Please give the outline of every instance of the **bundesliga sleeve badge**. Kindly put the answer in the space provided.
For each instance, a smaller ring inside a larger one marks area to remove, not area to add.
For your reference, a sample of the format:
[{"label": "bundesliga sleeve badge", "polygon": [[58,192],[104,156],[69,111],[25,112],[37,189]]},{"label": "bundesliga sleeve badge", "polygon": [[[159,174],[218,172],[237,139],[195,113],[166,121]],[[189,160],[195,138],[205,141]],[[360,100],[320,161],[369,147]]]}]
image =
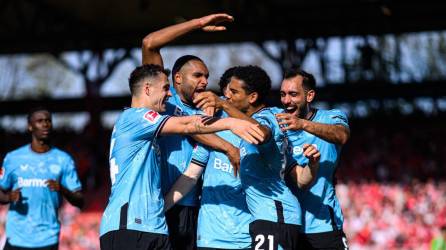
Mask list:
[{"label": "bundesliga sleeve badge", "polygon": [[154,124],[159,120],[161,116],[158,112],[154,111],[151,110],[151,111],[146,112],[143,117],[145,117],[143,118],[149,122],[149,123]]}]

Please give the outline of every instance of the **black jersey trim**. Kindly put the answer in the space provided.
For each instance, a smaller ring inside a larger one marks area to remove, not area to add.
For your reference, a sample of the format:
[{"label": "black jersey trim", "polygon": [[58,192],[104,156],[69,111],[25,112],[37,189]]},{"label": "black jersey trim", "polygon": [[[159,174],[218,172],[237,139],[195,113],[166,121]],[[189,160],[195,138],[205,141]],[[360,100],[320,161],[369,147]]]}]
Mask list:
[{"label": "black jersey trim", "polygon": [[155,138],[158,137],[159,134],[162,129],[167,121],[167,120],[171,118],[171,116],[167,116],[163,118],[163,119],[160,123],[155,132],[155,136],[154,136]]},{"label": "black jersey trim", "polygon": [[193,163],[200,166],[201,167],[206,167],[207,163],[202,162],[193,158],[192,157],[191,163]]},{"label": "black jersey trim", "polygon": [[282,202],[275,200],[274,201],[276,209],[277,217],[277,222],[280,223],[285,223],[284,219],[283,208]]},{"label": "black jersey trim", "polygon": [[314,111],[310,118],[308,120],[312,121],[316,116],[316,115],[318,111],[318,109],[314,109]]},{"label": "black jersey trim", "polygon": [[120,212],[120,216],[119,229],[127,229],[127,224],[128,208],[128,203],[126,203],[122,206],[121,207]]}]

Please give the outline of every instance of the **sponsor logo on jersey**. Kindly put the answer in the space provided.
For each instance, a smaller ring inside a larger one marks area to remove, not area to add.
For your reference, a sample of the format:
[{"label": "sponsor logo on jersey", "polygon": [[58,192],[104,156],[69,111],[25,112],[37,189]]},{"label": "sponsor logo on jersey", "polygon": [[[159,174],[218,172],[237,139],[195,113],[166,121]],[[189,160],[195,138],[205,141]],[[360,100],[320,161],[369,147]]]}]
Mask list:
[{"label": "sponsor logo on jersey", "polygon": [[231,164],[223,162],[221,159],[215,158],[214,163],[214,168],[220,170],[224,172],[233,173],[233,168]]},{"label": "sponsor logo on jersey", "polygon": [[157,122],[161,116],[155,111],[151,111],[153,110],[146,112],[144,115],[144,119],[153,124]]},{"label": "sponsor logo on jersey", "polygon": [[27,179],[20,177],[18,177],[18,185],[20,188],[23,187],[47,187],[46,180],[47,179],[41,179],[33,178]]}]

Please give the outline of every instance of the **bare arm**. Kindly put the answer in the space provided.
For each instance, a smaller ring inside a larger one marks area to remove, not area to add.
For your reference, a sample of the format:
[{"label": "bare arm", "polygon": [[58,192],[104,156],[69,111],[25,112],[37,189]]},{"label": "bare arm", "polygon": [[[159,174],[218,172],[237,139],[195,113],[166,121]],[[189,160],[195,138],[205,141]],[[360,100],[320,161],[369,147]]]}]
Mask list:
[{"label": "bare arm", "polygon": [[264,139],[265,136],[262,131],[258,126],[243,120],[232,118],[225,118],[221,119],[212,117],[194,116],[185,116],[181,117],[170,117],[160,131],[161,134],[203,134],[212,133],[224,130],[230,130],[234,133],[250,143],[257,144]]},{"label": "bare arm", "polygon": [[0,190],[0,204],[8,204],[12,202],[16,202],[20,200],[21,196],[21,188],[18,188],[18,189],[11,191]]},{"label": "bare arm", "polygon": [[46,182],[48,186],[48,188],[52,191],[59,192],[63,195],[62,196],[66,198],[69,203],[79,208],[82,208],[84,204],[84,200],[83,195],[81,191],[71,191],[62,186],[58,181],[54,180],[47,180]]},{"label": "bare arm", "polygon": [[168,193],[164,197],[165,202],[164,205],[164,209],[165,211],[169,209],[179,201],[190,192],[192,188],[196,185],[198,179],[201,175],[204,169],[203,167],[198,165],[194,163],[190,163],[189,167],[186,170],[176,181]]},{"label": "bare arm", "polygon": [[316,178],[319,167],[320,153],[314,146],[307,144],[303,144],[304,153],[303,151],[304,156],[308,158],[309,162],[307,166],[303,167],[299,166],[295,166],[290,173],[293,181],[297,184],[299,188],[306,188],[310,186]]},{"label": "bare arm", "polygon": [[248,121],[259,126],[262,131],[266,136],[264,141],[268,140],[271,134],[270,128],[260,125],[256,120],[242,112],[233,106],[225,100],[223,100],[213,93],[214,92],[207,91],[197,95],[197,96],[194,100],[194,102],[198,108],[204,110],[210,107],[214,107],[217,109],[222,109],[231,117]]},{"label": "bare arm", "polygon": [[240,156],[239,149],[235,147],[230,143],[218,136],[214,134],[198,134],[190,136],[193,138],[193,139],[202,144],[207,146],[212,149],[223,153],[227,156],[231,163],[233,167],[234,172],[234,176],[237,176],[237,174],[240,164]]},{"label": "bare arm", "polygon": [[284,114],[277,114],[276,116],[279,121],[279,125],[287,125],[282,128],[285,130],[304,130],[314,135],[332,143],[343,145],[347,142],[350,136],[350,130],[346,127],[342,125],[337,125],[325,124],[314,122],[304,119],[299,118],[290,114]]},{"label": "bare arm", "polygon": [[160,49],[167,44],[184,35],[194,30],[200,29],[211,32],[214,31],[222,31],[226,29],[224,26],[218,26],[219,23],[227,21],[233,21],[233,17],[229,15],[225,14],[212,14],[201,18],[195,19],[190,20],[183,23],[178,24],[167,27],[149,34],[143,39],[142,44],[142,64],[155,64],[163,66],[163,61],[160,53]]}]

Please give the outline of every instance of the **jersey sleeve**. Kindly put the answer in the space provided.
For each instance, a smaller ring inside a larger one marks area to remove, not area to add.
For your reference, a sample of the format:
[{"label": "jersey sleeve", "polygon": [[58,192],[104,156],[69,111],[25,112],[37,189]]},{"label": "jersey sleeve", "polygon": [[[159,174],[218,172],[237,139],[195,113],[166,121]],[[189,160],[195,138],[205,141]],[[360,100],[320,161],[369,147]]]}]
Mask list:
[{"label": "jersey sleeve", "polygon": [[291,154],[287,153],[285,156],[286,162],[285,167],[285,171],[284,169],[285,174],[288,174],[294,167],[299,166],[300,166],[297,161],[293,157]]},{"label": "jersey sleeve", "polygon": [[13,185],[12,180],[12,169],[13,167],[11,163],[12,163],[10,159],[9,155],[6,155],[4,159],[3,164],[1,167],[0,172],[0,189],[5,190],[9,190],[11,189]]},{"label": "jersey sleeve", "polygon": [[201,144],[197,144],[197,145],[194,149],[192,154],[192,158],[191,163],[197,164],[198,165],[202,167],[206,167],[207,163],[209,159],[209,154],[210,154],[209,150],[202,145]]},{"label": "jersey sleeve", "polygon": [[327,124],[336,125],[342,125],[348,128],[349,128],[348,121],[348,119],[345,113],[339,110],[335,109],[331,110],[330,110],[325,120]]},{"label": "jersey sleeve", "polygon": [[66,164],[64,165],[63,172],[61,179],[61,183],[63,187],[64,187],[72,192],[81,190],[81,184],[77,174],[74,162],[72,158],[68,157]]},{"label": "jersey sleeve", "polygon": [[139,124],[135,124],[133,134],[138,138],[150,139],[158,136],[163,127],[167,121],[171,117],[168,115],[162,115],[155,111],[151,110],[147,110],[146,112],[142,112],[137,114],[139,116],[137,120]]}]

